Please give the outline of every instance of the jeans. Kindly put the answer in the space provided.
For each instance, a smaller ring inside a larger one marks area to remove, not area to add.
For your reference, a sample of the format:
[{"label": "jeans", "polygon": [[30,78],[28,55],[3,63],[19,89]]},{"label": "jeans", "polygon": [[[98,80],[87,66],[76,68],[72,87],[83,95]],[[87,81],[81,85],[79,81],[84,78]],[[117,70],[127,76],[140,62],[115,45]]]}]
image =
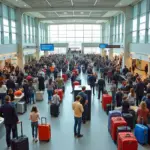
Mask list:
[{"label": "jeans", "polygon": [[6,125],[5,123],[6,133],[6,142],[8,147],[10,147],[11,143],[11,139],[10,136],[12,130],[12,137],[15,138],[17,137],[17,125],[16,124],[12,124]]},{"label": "jeans", "polygon": [[38,126],[38,122],[31,122],[32,133],[32,137],[35,138],[37,138]]},{"label": "jeans", "polygon": [[29,97],[29,101],[31,105],[32,102],[35,103],[34,98],[34,93],[31,93]]},{"label": "jeans", "polygon": [[[76,135],[80,135],[81,126],[82,118],[83,117],[78,118],[78,117],[73,118],[75,119],[74,128],[74,134]],[[77,128],[78,126],[78,130]]]},{"label": "jeans", "polygon": [[84,110],[84,112],[82,114],[82,121],[85,122],[87,121],[87,117],[88,105],[87,104],[83,106]]},{"label": "jeans", "polygon": [[116,91],[112,91],[112,102],[115,106],[116,98]]},{"label": "jeans", "polygon": [[2,102],[3,105],[5,101],[5,99],[6,93],[0,93],[0,98]]},{"label": "jeans", "polygon": [[53,90],[47,90],[48,96],[48,101],[51,101],[53,92]]},{"label": "jeans", "polygon": [[90,85],[92,91],[93,88],[93,94],[95,94],[95,85]]},{"label": "jeans", "polygon": [[98,99],[100,99],[101,91],[102,93],[103,94],[104,89],[103,88],[99,88],[98,86]]},{"label": "jeans", "polygon": [[136,104],[137,106],[141,103],[142,99],[143,96],[140,96],[136,95]]}]

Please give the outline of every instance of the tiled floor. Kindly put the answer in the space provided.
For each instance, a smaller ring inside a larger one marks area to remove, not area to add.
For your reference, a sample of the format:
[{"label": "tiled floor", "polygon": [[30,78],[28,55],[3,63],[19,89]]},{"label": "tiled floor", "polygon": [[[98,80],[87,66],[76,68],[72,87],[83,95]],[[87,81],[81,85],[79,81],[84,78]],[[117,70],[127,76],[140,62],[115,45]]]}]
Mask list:
[{"label": "tiled floor", "polygon": [[[101,104],[99,100],[97,98],[97,92],[95,96],[92,96],[92,117],[91,121],[84,125],[82,125],[82,129],[81,129],[84,136],[83,138],[79,139],[74,138],[73,131],[73,127],[74,121],[73,116],[72,105],[73,97],[71,93],[70,95],[71,89],[71,85],[69,80],[66,85],[66,90],[63,102],[60,107],[60,114],[58,118],[52,118],[50,115],[49,106],[47,103],[47,94],[45,91],[44,99],[45,100],[41,102],[37,102],[37,105],[39,109],[41,116],[47,117],[48,122],[51,124],[51,129],[52,137],[50,141],[51,142],[43,142],[33,143],[32,140],[31,130],[29,118],[29,113],[31,109],[32,106],[28,105],[28,110],[25,114],[20,116],[20,120],[23,121],[24,134],[28,136],[30,145],[30,150],[92,150],[90,149],[97,150],[116,150],[117,148],[113,141],[112,141],[107,129],[107,122],[108,118],[104,111],[101,108]],[[4,150],[6,149],[5,138],[5,132],[0,130],[0,150]],[[82,85],[86,84],[86,75],[82,76]],[[139,145],[139,150],[146,150],[150,149],[150,147],[143,147]]]}]

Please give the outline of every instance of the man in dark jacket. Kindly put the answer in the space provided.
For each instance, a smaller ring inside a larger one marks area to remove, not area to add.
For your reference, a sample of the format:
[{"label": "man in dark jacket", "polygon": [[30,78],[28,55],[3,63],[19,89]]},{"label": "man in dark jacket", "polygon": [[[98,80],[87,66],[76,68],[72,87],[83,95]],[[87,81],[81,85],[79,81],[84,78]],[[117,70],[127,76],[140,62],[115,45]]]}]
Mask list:
[{"label": "man in dark jacket", "polygon": [[136,93],[136,103],[137,107],[139,103],[140,104],[141,101],[143,96],[144,96],[144,92],[145,88],[146,88],[144,84],[141,80],[141,78],[137,78],[137,82],[138,82],[136,85],[135,91]]},{"label": "man in dark jacket", "polygon": [[105,80],[102,78],[99,79],[97,85],[98,83],[98,99],[100,99],[100,93],[102,92],[103,93],[105,86]]},{"label": "man in dark jacket", "polygon": [[15,89],[15,84],[13,80],[12,80],[10,76],[6,83],[7,88],[8,90],[11,89],[14,91]]},{"label": "man in dark jacket", "polygon": [[10,147],[11,141],[10,134],[11,136],[11,130],[12,132],[13,138],[16,138],[17,136],[17,124],[19,120],[17,114],[15,110],[15,108],[11,103],[10,98],[11,97],[7,96],[5,98],[5,104],[0,107],[0,116],[4,118],[4,122],[6,130],[6,140],[8,148]]},{"label": "man in dark jacket", "polygon": [[96,77],[93,73],[90,77],[89,75],[89,84],[91,87],[91,91],[93,88],[93,95],[95,95],[95,87]]}]

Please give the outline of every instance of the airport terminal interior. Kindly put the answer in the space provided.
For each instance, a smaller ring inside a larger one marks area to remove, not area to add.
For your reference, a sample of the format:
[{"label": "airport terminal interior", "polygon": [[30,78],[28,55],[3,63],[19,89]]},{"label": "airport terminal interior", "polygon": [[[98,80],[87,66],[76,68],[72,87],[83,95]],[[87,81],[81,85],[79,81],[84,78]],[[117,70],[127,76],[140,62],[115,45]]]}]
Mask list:
[{"label": "airport terminal interior", "polygon": [[[150,0],[0,0],[0,150],[87,150],[146,150],[150,149],[150,50]],[[8,116],[9,107],[15,111],[15,115],[18,115],[17,128],[18,136],[10,139],[10,145],[8,137],[9,123],[7,124],[7,117],[11,120],[11,116]],[[35,105],[38,109],[39,115],[37,128],[38,134],[33,140],[31,124],[33,123],[31,115],[31,110]],[[81,133],[75,137],[74,128],[75,119],[79,118],[74,115],[80,105],[85,111],[81,115]],[[76,109],[72,106],[82,90],[84,85],[86,88],[86,97],[87,103],[82,104],[82,100],[86,98],[82,95],[80,96],[81,100]],[[117,126],[112,118],[119,117],[127,123],[123,125],[120,120],[120,126],[124,126],[124,131],[119,131],[119,122]],[[126,112],[130,118],[123,116],[123,103],[127,103],[130,111]],[[53,115],[52,108],[55,104],[59,110],[57,116]],[[59,98],[59,107],[54,101],[56,94]],[[42,125],[41,119],[42,117],[46,117],[46,121]],[[121,103],[118,102],[117,95],[121,96]],[[129,134],[126,126],[132,126]],[[21,136],[21,121],[23,128],[23,136]],[[6,99],[7,95],[11,95],[9,102]],[[134,100],[134,104],[129,104],[132,97]],[[8,110],[4,112],[5,104]],[[130,112],[131,110],[135,113],[136,117]],[[103,93],[99,96],[100,89]],[[113,116],[118,111],[119,115]],[[104,81],[105,85],[102,85],[101,81]],[[33,98],[34,103],[30,104]],[[94,86],[95,92],[92,91]],[[58,81],[62,81],[62,87],[60,82]],[[32,86],[34,90],[32,94]],[[144,104],[146,108],[143,110]],[[107,120],[111,119],[111,123]],[[105,111],[108,110],[108,115]],[[6,88],[4,93],[4,87]]]}]

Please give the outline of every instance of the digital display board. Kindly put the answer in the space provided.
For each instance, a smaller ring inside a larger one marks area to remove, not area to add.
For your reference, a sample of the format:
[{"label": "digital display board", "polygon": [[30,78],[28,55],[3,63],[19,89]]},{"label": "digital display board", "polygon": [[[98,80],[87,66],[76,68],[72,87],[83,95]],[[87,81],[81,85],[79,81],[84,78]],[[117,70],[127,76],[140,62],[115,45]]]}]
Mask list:
[{"label": "digital display board", "polygon": [[40,44],[40,50],[43,51],[54,51],[54,44]]},{"label": "digital display board", "polygon": [[99,44],[99,48],[107,48],[108,44],[107,44],[101,43],[103,44]]}]

